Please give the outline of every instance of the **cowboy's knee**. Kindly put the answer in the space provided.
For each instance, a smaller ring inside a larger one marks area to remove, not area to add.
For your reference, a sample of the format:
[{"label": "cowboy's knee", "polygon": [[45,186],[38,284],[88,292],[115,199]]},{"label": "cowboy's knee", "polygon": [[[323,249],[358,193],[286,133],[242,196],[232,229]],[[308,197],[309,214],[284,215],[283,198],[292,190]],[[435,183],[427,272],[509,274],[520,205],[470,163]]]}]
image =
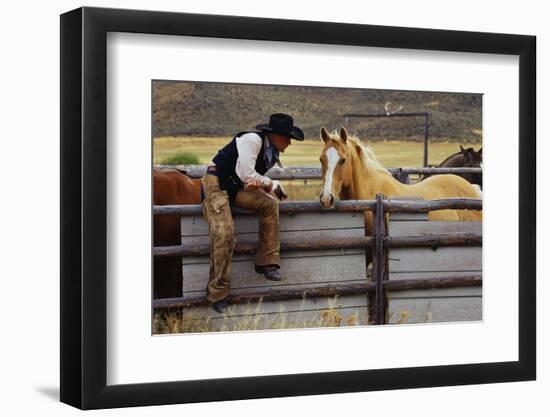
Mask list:
[{"label": "cowboy's knee", "polygon": [[267,214],[271,214],[279,211],[279,201],[273,198],[267,198],[262,201],[260,208],[260,212]]},{"label": "cowboy's knee", "polygon": [[227,245],[234,245],[235,239],[233,225],[226,225],[222,227],[217,227],[213,229],[212,234],[213,239],[220,244]]}]

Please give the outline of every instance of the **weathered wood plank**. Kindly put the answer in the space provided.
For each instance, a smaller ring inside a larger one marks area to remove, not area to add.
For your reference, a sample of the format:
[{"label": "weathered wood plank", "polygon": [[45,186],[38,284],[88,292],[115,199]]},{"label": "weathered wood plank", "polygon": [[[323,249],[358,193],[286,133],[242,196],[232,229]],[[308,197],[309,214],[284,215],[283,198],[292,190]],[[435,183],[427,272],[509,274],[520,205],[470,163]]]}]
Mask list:
[{"label": "weathered wood plank", "polygon": [[372,278],[375,282],[375,298],[374,302],[376,307],[374,311],[370,311],[369,314],[373,321],[378,325],[384,324],[384,317],[387,304],[382,282],[387,280],[388,272],[387,255],[388,251],[384,246],[384,240],[386,236],[385,218],[383,202],[384,196],[381,194],[376,194],[376,207],[374,219],[374,223],[373,260],[373,267]]},{"label": "weathered wood plank", "polygon": [[[254,259],[246,255],[238,255],[233,258],[231,278],[231,288],[262,287],[275,287],[305,283],[309,284],[332,281],[339,278],[348,280],[355,279],[359,280],[366,279],[365,257],[364,250],[344,250],[340,251],[318,251],[313,254],[305,252],[295,252],[281,259],[281,273],[283,280],[279,282],[268,281],[263,276],[254,272]],[[183,293],[205,289],[208,281],[209,269],[209,258],[183,258]]]},{"label": "weathered wood plank", "polygon": [[[476,288],[480,288],[482,284],[482,280],[481,275],[457,275],[450,277],[440,275],[436,277],[398,280],[386,281],[383,283],[384,289],[392,292],[403,291],[407,292],[411,290],[431,290],[453,288],[464,288],[469,287]],[[427,291],[426,294],[431,292]]]},{"label": "weathered wood plank", "polygon": [[[312,201],[284,201],[279,203],[279,209],[280,213],[302,213],[321,212],[353,212],[372,211],[375,204],[373,200],[340,200],[335,203],[335,207],[330,209],[326,209],[322,207],[319,201],[314,200]],[[200,205],[155,205],[153,208],[153,215],[169,215],[178,214],[188,216],[202,216],[202,209]],[[232,208],[233,215],[255,215],[255,211],[239,208]]]},{"label": "weathered wood plank", "polygon": [[[276,301],[300,299],[307,295],[307,297],[312,299],[320,297],[342,295],[367,294],[369,290],[369,286],[362,280],[355,280],[343,281],[337,280],[315,283],[311,284],[307,283],[268,285],[252,287],[248,287],[232,288],[230,295],[232,303],[245,303],[251,300],[256,301],[261,298],[265,301]],[[178,298],[173,302],[182,303],[187,306],[205,305],[206,290],[201,291],[192,291],[184,293],[183,297]]]},{"label": "weathered wood plank", "polygon": [[447,209],[451,209],[455,210],[464,209],[482,210],[482,200],[478,199],[464,198],[451,198],[447,199],[441,199],[425,201],[393,200],[384,202],[384,210],[388,212],[426,212]]},{"label": "weathered wood plank", "polygon": [[[394,222],[401,221],[409,222],[410,221],[429,221],[429,213],[407,212],[393,212],[395,213],[390,213],[388,217],[389,223],[388,225]],[[387,196],[388,201],[408,201],[423,202],[426,201],[422,198],[414,196]],[[388,234],[390,230],[388,226]]]},{"label": "weathered wood plank", "polygon": [[436,235],[428,236],[414,236],[392,237],[386,237],[384,240],[384,245],[389,248],[399,248],[426,247],[430,247],[433,249],[444,246],[481,246],[482,242],[482,234],[466,233],[461,234]]},{"label": "weathered wood plank", "polygon": [[450,279],[460,277],[482,277],[482,270],[466,271],[461,270],[459,271],[420,271],[414,272],[410,271],[400,272],[392,272],[389,278],[393,281],[421,280],[429,280],[435,278],[446,278]]},{"label": "weathered wood plank", "polygon": [[[343,249],[339,248],[337,249],[330,249],[315,251],[293,251],[281,253],[281,262],[284,262],[288,260],[304,259],[308,259],[308,262],[315,262],[318,258],[325,257],[348,256],[357,256],[365,254],[365,250],[361,248],[353,249]],[[182,257],[182,265],[199,265],[209,265],[209,257]],[[256,255],[250,254],[233,255],[233,262],[254,262]],[[236,271],[232,271],[235,275]]]},{"label": "weathered wood plank", "polygon": [[[303,238],[290,240],[288,238],[280,242],[280,252],[309,251],[314,251],[332,249],[349,249],[364,248],[370,246],[372,241],[371,237],[362,236],[360,237],[328,238],[322,239]],[[184,243],[179,246],[159,247],[154,249],[154,256],[186,256],[194,257],[210,255],[210,245],[207,243]],[[251,255],[256,253],[258,244],[258,238],[246,241],[242,240],[237,241],[233,253],[236,254],[246,254]]]},{"label": "weathered wood plank", "polygon": [[[305,298],[314,299],[321,297],[347,296],[361,294],[372,294],[376,289],[376,283],[372,281],[358,280],[345,281],[337,278],[334,282],[307,284],[297,284],[290,286],[282,285],[278,288],[268,287],[262,288],[254,287],[231,289],[230,298],[232,304],[247,303],[252,300],[275,301],[299,299]],[[438,289],[453,289],[452,296],[478,296],[482,293],[480,276],[456,276],[452,278],[433,277],[428,279],[418,279],[398,281],[383,281],[383,288],[390,291],[392,298],[407,298],[414,297],[419,298],[434,297]],[[154,308],[187,308],[208,305],[204,290],[200,291],[193,291],[185,293],[183,297],[167,299],[160,299],[154,300]],[[400,296],[401,293],[406,295]]]},{"label": "weathered wood plank", "polygon": [[397,287],[387,293],[390,300],[404,299],[439,298],[447,298],[470,297],[482,297],[483,289],[479,280],[475,285],[469,286],[458,286],[446,288],[433,288],[429,290],[423,289],[413,289],[396,291]]},{"label": "weathered wood plank", "polygon": [[[320,167],[302,166],[291,167],[286,167],[282,169],[278,167],[275,167],[269,170],[265,175],[273,179],[282,180],[313,179],[322,179],[322,176]],[[206,165],[170,165],[156,164],[153,168],[163,170],[178,170],[185,173],[187,175],[192,178],[202,178],[206,172]]]},{"label": "weathered wood plank", "polygon": [[445,235],[467,233],[482,233],[482,222],[465,222],[427,221],[404,221],[392,222],[392,216],[389,223],[389,236],[393,237],[414,236],[441,235]]},{"label": "weathered wood plank", "polygon": [[[338,239],[347,237],[354,238],[364,237],[365,233],[363,227],[349,227],[351,228],[310,230],[288,231],[279,231],[279,237],[281,242],[286,241],[291,241],[299,239],[310,240],[324,240],[332,238]],[[197,235],[195,236],[186,236],[182,237],[182,244],[187,243],[199,244],[209,242],[209,235]],[[237,230],[236,237],[237,242],[242,241],[258,241],[258,231],[240,233]]]},{"label": "weathered wood plank", "polygon": [[436,250],[428,248],[394,248],[390,251],[389,258],[389,262],[390,280],[396,278],[392,275],[396,272],[446,271],[481,271],[482,267],[482,251],[480,247],[441,247]]},{"label": "weathered wood plank", "polygon": [[[294,214],[284,213],[280,213],[279,224],[279,229],[281,233],[295,231],[348,229],[351,228],[364,229],[364,217],[362,213],[347,212],[349,213],[322,212],[320,213],[298,213]],[[201,213],[199,216],[188,217],[182,216],[181,224],[182,236],[200,236],[208,235],[208,227]],[[245,233],[257,233],[259,229],[259,220],[257,216],[234,216],[235,231],[237,235]]]},{"label": "weathered wood plank", "polygon": [[429,221],[429,214],[427,213],[421,213],[408,212],[404,213],[391,213],[390,220],[390,222],[400,222],[421,221]]},{"label": "weathered wood plank", "polygon": [[[304,179],[322,179],[321,167],[317,166],[298,166],[294,167],[286,167],[283,169],[272,169],[265,174],[273,179],[283,180]],[[417,174],[443,174],[452,173],[456,174],[461,173],[477,173],[482,174],[482,168],[476,168],[464,167],[458,168],[387,168],[390,173]],[[206,165],[168,165],[156,164],[153,168],[163,170],[178,170],[184,172],[191,178],[201,178],[206,172]]]},{"label": "weathered wood plank", "polygon": [[[482,320],[482,300],[481,296],[462,296],[458,297],[446,296],[437,296],[439,297],[427,298],[406,297],[400,298],[390,298],[389,315],[388,321],[390,324],[403,323],[427,323],[444,322],[477,321]],[[448,290],[436,290],[440,293]],[[401,296],[406,295],[402,292]]]},{"label": "weathered wood plank", "polygon": [[[289,301],[291,304],[297,300],[312,302],[315,304],[321,299],[340,299],[344,297],[361,296],[362,304],[366,304],[366,296],[368,289],[372,287],[366,282],[354,282],[332,283],[327,285],[301,286],[297,286],[290,288],[272,288],[260,289],[254,288],[236,289],[232,289],[228,298],[228,302],[233,305],[266,302],[278,302]],[[154,307],[167,309],[182,308],[188,308],[204,306],[208,306],[209,302],[204,298],[204,294],[197,292],[197,294],[190,294],[184,297],[169,299],[160,299],[154,301]]]},{"label": "weathered wood plank", "polygon": [[[458,210],[465,209],[478,210],[482,210],[482,200],[478,199],[462,198],[453,198],[449,199],[443,199],[420,202],[408,201],[385,201],[384,205],[386,212],[425,212],[449,209]],[[280,203],[279,209],[281,213],[318,212],[328,211],[339,212],[350,212],[373,211],[375,204],[374,200],[340,200],[335,203],[335,207],[330,209],[324,209],[321,205],[319,201],[285,201]],[[153,214],[160,215],[178,214],[187,216],[200,215],[203,213],[200,205],[165,205],[163,206],[153,206]],[[232,208],[233,215],[254,215],[254,211],[237,208]]]}]

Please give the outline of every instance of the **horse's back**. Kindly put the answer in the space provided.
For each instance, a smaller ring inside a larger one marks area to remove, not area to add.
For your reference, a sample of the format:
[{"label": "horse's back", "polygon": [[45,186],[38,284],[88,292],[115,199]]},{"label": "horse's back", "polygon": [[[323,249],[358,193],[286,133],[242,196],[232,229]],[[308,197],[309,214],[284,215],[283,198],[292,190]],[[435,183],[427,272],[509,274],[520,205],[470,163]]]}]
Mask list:
[{"label": "horse's back", "polygon": [[153,200],[155,205],[177,205],[200,204],[200,180],[194,180],[177,170],[165,171],[153,170],[154,182],[154,193]]},{"label": "horse's back", "polygon": [[455,198],[481,198],[481,193],[479,188],[469,182],[465,179],[457,175],[451,174],[439,174],[428,178],[414,185],[422,194],[426,199]]},{"label": "horse's back", "polygon": [[[442,199],[447,198],[466,198],[481,199],[481,193],[478,187],[470,183],[462,177],[452,174],[443,174],[433,176],[412,186],[417,188],[421,196],[428,200]],[[430,212],[430,220],[460,221],[482,221],[482,211],[474,210],[441,210]]]}]

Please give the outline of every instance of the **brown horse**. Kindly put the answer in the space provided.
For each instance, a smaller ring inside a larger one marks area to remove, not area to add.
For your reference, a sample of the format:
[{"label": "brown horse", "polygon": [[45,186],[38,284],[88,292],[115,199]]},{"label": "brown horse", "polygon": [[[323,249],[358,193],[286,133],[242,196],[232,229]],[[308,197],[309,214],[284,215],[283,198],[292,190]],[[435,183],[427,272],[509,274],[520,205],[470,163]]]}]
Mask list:
[{"label": "brown horse", "polygon": [[[448,157],[436,167],[438,168],[447,167],[471,167],[478,168],[482,166],[482,147],[477,151],[472,148],[465,148],[460,145],[460,151],[453,154]],[[473,184],[477,184],[482,188],[482,174],[466,173],[457,174]],[[427,174],[422,177],[425,179],[437,174]]]},{"label": "brown horse", "polygon": [[[382,193],[386,196],[395,196],[420,197],[428,200],[446,198],[482,198],[479,189],[460,177],[452,174],[434,176],[421,182],[412,185],[400,183],[379,163],[371,149],[362,144],[358,138],[348,136],[346,129],[342,127],[338,136],[329,134],[325,128],[321,128],[321,138],[325,144],[320,159],[322,167],[323,183],[323,190],[320,195],[320,201],[323,207],[330,208],[334,206],[335,197],[342,199],[355,199],[370,200],[374,199],[377,193]],[[441,210],[429,212],[429,220],[459,221],[480,221],[482,216],[481,211],[457,210]],[[367,234],[372,235],[372,212],[365,212],[365,225]]]},{"label": "brown horse", "polygon": [[[178,205],[201,204],[200,191],[201,179],[192,179],[178,171],[167,171],[153,170],[153,205]],[[181,257],[154,258],[154,298],[163,298],[178,297],[182,295],[182,268]],[[154,246],[169,246],[181,244],[181,224],[179,215],[156,215],[154,219]]]}]

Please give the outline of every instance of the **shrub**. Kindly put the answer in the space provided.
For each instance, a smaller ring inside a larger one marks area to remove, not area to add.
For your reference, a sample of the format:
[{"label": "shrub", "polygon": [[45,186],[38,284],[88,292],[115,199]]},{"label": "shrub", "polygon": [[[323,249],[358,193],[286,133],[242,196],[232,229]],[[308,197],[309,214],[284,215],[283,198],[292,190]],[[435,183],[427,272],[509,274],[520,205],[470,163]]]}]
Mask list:
[{"label": "shrub", "polygon": [[170,165],[177,165],[196,164],[200,164],[200,159],[195,153],[179,151],[174,154],[162,160],[161,164]]}]

